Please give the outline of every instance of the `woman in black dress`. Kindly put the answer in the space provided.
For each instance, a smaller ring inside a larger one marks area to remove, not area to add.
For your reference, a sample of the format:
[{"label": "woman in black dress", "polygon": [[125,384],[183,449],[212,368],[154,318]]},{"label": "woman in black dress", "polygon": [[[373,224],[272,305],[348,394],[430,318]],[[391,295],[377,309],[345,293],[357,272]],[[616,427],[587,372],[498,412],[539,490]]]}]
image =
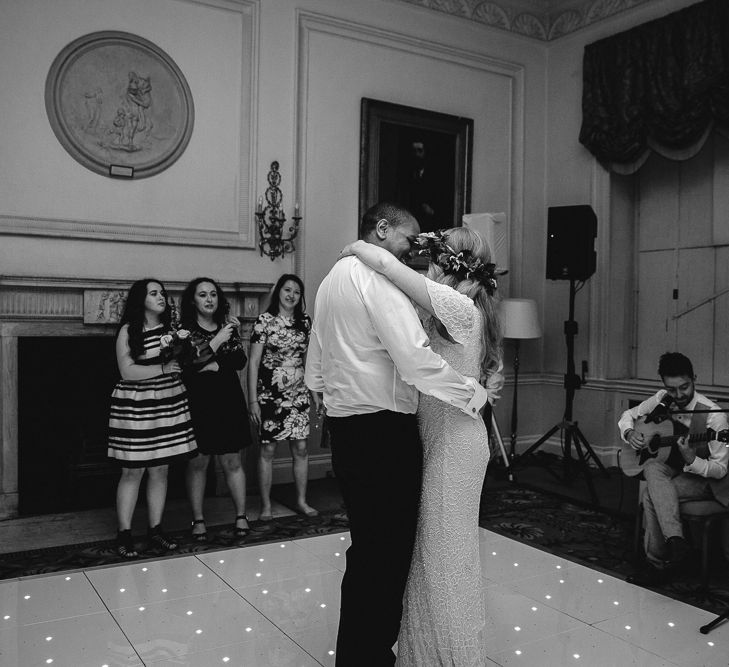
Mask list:
[{"label": "woman in black dress", "polygon": [[184,373],[199,455],[189,461],[187,473],[187,487],[193,514],[191,533],[194,540],[200,542],[208,540],[203,514],[203,501],[207,469],[211,455],[217,456],[223,469],[235,510],[234,530],[238,537],[244,537],[250,530],[246,514],[246,477],[241,461],[241,450],[251,444],[249,419],[244,395],[237,372],[243,369],[247,360],[238,330],[239,322],[237,318],[228,316],[229,304],[222,290],[215,280],[205,277],[198,277],[189,283],[182,294],[181,303],[182,326],[191,330],[196,357]]}]

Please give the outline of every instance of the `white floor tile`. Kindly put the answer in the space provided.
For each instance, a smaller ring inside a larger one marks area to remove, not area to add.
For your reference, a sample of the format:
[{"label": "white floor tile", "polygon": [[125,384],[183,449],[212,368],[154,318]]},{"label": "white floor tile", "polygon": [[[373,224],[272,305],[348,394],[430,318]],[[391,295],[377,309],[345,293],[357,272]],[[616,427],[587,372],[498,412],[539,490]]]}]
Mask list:
[{"label": "white floor tile", "polygon": [[206,553],[198,556],[200,560],[234,588],[238,588],[273,582],[297,577],[303,572],[313,573],[331,571],[336,568],[298,545],[299,540],[238,548],[224,552]]},{"label": "white floor tile", "polygon": [[227,666],[236,667],[320,667],[320,663],[290,639],[282,634],[261,636],[254,640],[218,647],[204,651],[192,653],[168,659],[146,663],[147,667],[223,667]]},{"label": "white floor tile", "polygon": [[574,562],[553,555],[513,540],[504,540],[493,543],[480,543],[481,564],[482,574],[486,579],[503,583],[565,570],[577,566]]},{"label": "white floor tile", "polygon": [[320,623],[305,630],[301,631],[288,633],[292,640],[304,649],[318,661],[322,665],[326,667],[334,667],[336,657],[335,652],[336,648],[337,626],[337,622],[332,622],[328,623]]},{"label": "white floor tile", "polygon": [[203,594],[223,590],[229,590],[229,586],[197,558],[192,556],[150,562],[148,561],[90,571],[86,575],[108,608],[115,609]]},{"label": "white floor tile", "polygon": [[589,624],[594,624],[607,619],[622,615],[636,608],[647,598],[654,599],[663,597],[649,590],[628,584],[622,580],[585,567],[578,566],[557,571],[549,571],[538,576],[510,582],[508,587],[522,594]]},{"label": "white floor tile", "polygon": [[23,667],[50,665],[54,667],[83,667],[122,666],[133,667],[143,664],[117,625],[107,612],[8,628],[0,631],[0,664],[6,667],[16,666]]},{"label": "white floor tile", "polygon": [[533,600],[504,586],[496,585],[485,590],[486,639],[489,655],[528,641],[532,641],[557,634],[584,625],[581,621]]},{"label": "white floor tile", "polygon": [[502,667],[627,667],[676,667],[676,663],[671,662],[587,625],[559,634],[550,636],[537,641],[529,642],[526,636],[523,644],[519,644],[504,652],[490,656]]},{"label": "white floor tile", "polygon": [[346,551],[351,544],[351,538],[349,532],[318,536],[296,541],[297,545],[322,559],[331,566],[343,572],[346,564]]},{"label": "white floor tile", "polygon": [[152,662],[237,643],[262,635],[277,635],[279,630],[234,591],[223,591],[214,593],[114,610],[112,612],[127,638],[145,662]]},{"label": "white floor tile", "polygon": [[73,573],[66,575],[58,575],[17,580],[0,583],[0,627],[35,623],[107,611],[104,605],[83,573]]},{"label": "white floor tile", "polygon": [[657,595],[654,597],[646,598],[638,608],[624,615],[599,623],[596,627],[625,641],[662,656],[684,667],[725,667],[729,662],[729,623],[722,623],[705,636],[699,632],[699,627],[714,619],[715,615],[671,599]]},{"label": "white floor tile", "polygon": [[240,594],[267,618],[286,633],[301,631],[309,627],[338,622],[341,596],[340,592],[342,573],[336,570],[332,572],[305,574],[298,577],[256,586],[237,589]]}]

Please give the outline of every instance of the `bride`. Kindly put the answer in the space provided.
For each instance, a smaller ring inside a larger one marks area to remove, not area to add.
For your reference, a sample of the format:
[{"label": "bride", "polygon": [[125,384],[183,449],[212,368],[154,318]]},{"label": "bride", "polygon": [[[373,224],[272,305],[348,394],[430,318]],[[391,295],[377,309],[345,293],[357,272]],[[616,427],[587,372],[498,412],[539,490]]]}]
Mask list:
[{"label": "bride", "polygon": [[[398,641],[397,666],[412,667],[443,665],[465,667],[486,665],[485,616],[479,553],[478,520],[480,496],[490,453],[484,421],[472,419],[458,409],[435,398],[420,393],[417,417],[424,450],[423,482],[415,546],[404,598],[404,609]],[[394,283],[425,312],[424,326],[432,349],[464,376],[487,378],[499,373],[502,341],[496,309],[497,285],[489,247],[475,231],[461,227],[417,236],[418,254],[430,257],[427,278],[406,266],[384,249],[360,240],[344,248],[343,255],[352,254]]]}]

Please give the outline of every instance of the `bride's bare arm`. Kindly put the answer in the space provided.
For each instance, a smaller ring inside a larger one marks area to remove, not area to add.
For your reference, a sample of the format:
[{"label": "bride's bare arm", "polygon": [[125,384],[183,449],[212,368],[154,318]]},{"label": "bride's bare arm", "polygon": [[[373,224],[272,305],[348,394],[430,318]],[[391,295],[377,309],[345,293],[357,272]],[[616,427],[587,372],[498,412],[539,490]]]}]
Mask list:
[{"label": "bride's bare arm", "polygon": [[341,256],[354,255],[371,268],[385,276],[420,307],[431,315],[435,315],[428,290],[426,286],[425,277],[401,262],[385,249],[375,245],[359,240],[345,247]]}]

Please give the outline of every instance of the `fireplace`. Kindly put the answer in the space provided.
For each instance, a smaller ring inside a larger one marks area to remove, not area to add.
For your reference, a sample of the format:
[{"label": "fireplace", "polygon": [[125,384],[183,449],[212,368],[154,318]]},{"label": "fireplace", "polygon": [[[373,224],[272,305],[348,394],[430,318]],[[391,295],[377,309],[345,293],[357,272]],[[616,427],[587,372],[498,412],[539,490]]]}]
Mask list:
[{"label": "fireplace", "polygon": [[[1,276],[0,281],[0,519],[14,518],[22,514],[48,513],[97,506],[113,506],[118,470],[106,460],[106,432],[110,394],[118,376],[114,348],[116,324],[99,322],[97,316],[89,324],[88,293],[115,293],[127,289],[131,281],[31,278]],[[231,303],[231,312],[242,318],[245,339],[259,311],[259,301],[271,290],[268,284],[222,284]],[[178,484],[171,475],[170,497],[183,493],[182,474]],[[185,284],[165,281],[172,295],[178,297]]]}]

